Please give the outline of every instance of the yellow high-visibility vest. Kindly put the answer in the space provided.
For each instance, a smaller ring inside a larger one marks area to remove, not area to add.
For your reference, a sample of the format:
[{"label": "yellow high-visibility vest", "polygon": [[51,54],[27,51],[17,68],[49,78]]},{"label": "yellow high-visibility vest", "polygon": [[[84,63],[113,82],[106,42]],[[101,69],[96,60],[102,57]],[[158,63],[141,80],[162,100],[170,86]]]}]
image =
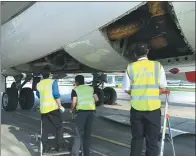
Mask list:
[{"label": "yellow high-visibility vest", "polygon": [[127,69],[127,73],[131,81],[131,100],[130,102],[132,107],[137,110],[142,111],[150,111],[158,109],[161,107],[161,101],[159,95],[160,72],[160,67],[161,67],[160,63],[156,61],[145,60],[142,60],[138,61],[128,65]]},{"label": "yellow high-visibility vest", "polygon": [[54,110],[58,109],[58,106],[53,96],[52,91],[52,87],[54,80],[50,79],[43,79],[45,80],[41,80],[37,85],[37,90],[39,91],[40,97],[40,113],[43,114],[50,112]]},{"label": "yellow high-visibility vest", "polygon": [[93,95],[94,91],[93,87],[86,85],[80,85],[74,88],[75,92],[76,90],[77,97],[77,101],[76,110],[94,110],[96,109],[95,102]]}]

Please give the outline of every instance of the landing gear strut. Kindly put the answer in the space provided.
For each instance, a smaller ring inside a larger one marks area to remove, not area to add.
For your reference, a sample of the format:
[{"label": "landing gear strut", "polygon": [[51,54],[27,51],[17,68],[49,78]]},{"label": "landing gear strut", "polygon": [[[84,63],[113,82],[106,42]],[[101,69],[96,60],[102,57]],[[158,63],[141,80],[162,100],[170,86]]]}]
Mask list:
[{"label": "landing gear strut", "polygon": [[21,108],[27,110],[32,108],[34,104],[34,94],[32,89],[28,87],[22,88],[27,82],[31,80],[32,76],[30,75],[25,78],[23,83],[21,85],[21,79],[22,81],[23,77],[22,75],[18,75],[14,77],[15,81],[16,82],[13,82],[10,88],[7,88],[6,85],[6,77],[5,80],[5,92],[3,93],[2,100],[2,105],[4,110],[7,111],[12,111],[16,110],[16,109],[18,105],[18,101],[19,103]]},{"label": "landing gear strut", "polygon": [[96,106],[101,106],[99,105],[107,104],[111,105],[115,103],[117,98],[117,96],[116,92],[113,88],[109,87],[104,88],[104,82],[107,82],[107,75],[102,73],[101,74],[97,73],[93,73],[93,81],[92,85],[94,88],[95,92],[99,98],[99,100],[100,101],[96,102]]}]

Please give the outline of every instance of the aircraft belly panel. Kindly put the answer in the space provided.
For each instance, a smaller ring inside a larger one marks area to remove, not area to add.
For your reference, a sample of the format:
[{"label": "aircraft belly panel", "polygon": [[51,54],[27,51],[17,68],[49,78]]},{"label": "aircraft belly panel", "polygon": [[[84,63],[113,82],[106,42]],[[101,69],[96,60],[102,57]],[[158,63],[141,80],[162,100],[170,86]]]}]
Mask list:
[{"label": "aircraft belly panel", "polygon": [[[118,2],[87,2],[83,3],[67,2],[36,2],[35,4],[21,14],[2,26],[1,29],[1,39],[2,51],[6,59],[5,63],[5,67],[10,67],[29,62],[40,58],[62,48],[68,44],[75,41],[84,36],[96,30],[100,27],[104,25],[141,3],[142,2],[124,2],[119,5]],[[119,8],[117,9],[110,9],[112,8]]]},{"label": "aircraft belly panel", "polygon": [[193,51],[195,51],[195,2],[172,2],[174,9],[175,12],[181,29],[186,39],[191,47],[192,47]]},{"label": "aircraft belly panel", "polygon": [[[69,54],[82,63],[93,68],[106,71],[120,71],[125,70],[128,63],[120,54],[113,49],[101,33],[97,29],[115,20],[124,13],[129,10],[129,11],[142,2],[124,2],[120,4],[117,2],[87,2],[83,3],[67,2],[35,2],[37,3],[21,14],[1,27],[1,41],[3,57],[2,61],[4,69],[35,60],[45,56],[62,48],[64,48]],[[195,52],[195,2],[172,2],[176,14],[178,19],[179,25],[187,41]]]},{"label": "aircraft belly panel", "polygon": [[101,31],[96,31],[82,38],[76,42],[74,42],[65,47],[65,50],[73,57],[82,63],[93,68],[105,71],[123,71],[125,70],[128,63],[124,58],[125,57],[120,56],[120,54],[113,49],[104,37],[100,32]]}]

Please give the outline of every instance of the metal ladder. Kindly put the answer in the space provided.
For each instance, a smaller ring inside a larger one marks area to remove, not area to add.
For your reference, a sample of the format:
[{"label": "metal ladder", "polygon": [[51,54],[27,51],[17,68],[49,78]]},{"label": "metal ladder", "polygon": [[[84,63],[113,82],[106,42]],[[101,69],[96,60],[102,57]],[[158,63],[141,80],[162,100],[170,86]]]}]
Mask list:
[{"label": "metal ladder", "polygon": [[[37,138],[39,139],[40,143],[40,156],[53,156],[68,155],[72,153],[69,151],[57,152],[43,153],[43,147],[41,139],[42,131],[42,121],[41,123],[41,135],[38,135]],[[68,133],[63,133],[63,139],[67,139],[73,137],[73,136]],[[51,140],[55,139],[57,137],[53,136],[48,136],[48,139]]]},{"label": "metal ladder", "polygon": [[[41,139],[42,133],[42,120],[41,122],[41,133],[40,135],[38,134],[35,135],[35,138],[38,143],[39,140],[40,144],[40,156],[55,156],[66,155],[70,155],[71,153],[71,151],[55,152],[57,151],[48,153],[43,153],[43,147]],[[67,140],[65,139],[72,138],[75,136],[68,133],[63,133],[63,138],[67,143]],[[82,146],[79,152],[81,156],[83,156],[83,149]],[[72,123],[70,122],[63,121],[63,129],[65,129],[64,126],[68,123]],[[49,141],[50,140],[55,139],[55,136],[48,136]],[[72,121],[75,117],[76,116],[72,113],[71,112],[72,116]],[[73,129],[72,130],[73,132]]]},{"label": "metal ladder", "polygon": [[169,140],[172,146],[172,150],[173,156],[176,156],[174,145],[173,140],[172,131],[171,133],[170,118],[169,120],[170,116],[168,113],[168,103],[169,95],[169,91],[168,91],[163,94],[166,94],[165,108],[164,115],[164,120],[162,134],[161,143],[160,152],[160,156],[163,156],[164,152],[164,145],[165,143],[166,129],[168,125],[169,135],[168,140]]}]

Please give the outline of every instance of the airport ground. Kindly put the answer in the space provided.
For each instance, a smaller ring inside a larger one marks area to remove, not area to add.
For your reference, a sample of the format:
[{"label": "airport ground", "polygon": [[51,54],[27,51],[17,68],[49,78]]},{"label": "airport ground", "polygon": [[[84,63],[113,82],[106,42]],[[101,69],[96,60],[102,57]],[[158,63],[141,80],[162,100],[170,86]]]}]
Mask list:
[{"label": "airport ground", "polygon": [[[128,156],[130,152],[131,134],[129,123],[129,96],[124,93],[121,89],[116,89],[118,96],[117,105],[105,105],[97,108],[96,118],[93,126],[92,141],[91,152],[91,156]],[[6,156],[18,156],[16,155],[25,156],[36,156],[40,155],[38,151],[39,145],[32,136],[40,132],[40,114],[32,109],[31,111],[24,111],[19,108],[14,112],[6,112],[2,109],[1,112],[1,155]],[[171,103],[170,104],[169,110],[171,117],[171,121],[172,131],[174,134],[174,141],[176,152],[176,156],[191,156],[195,155],[195,99],[194,92],[189,93],[185,92],[173,92],[170,99]],[[164,156],[172,156],[171,148],[170,143],[167,142],[165,148],[165,152]],[[59,90],[63,91],[64,87]],[[174,102],[178,99],[178,103]],[[164,100],[164,97],[161,98]],[[66,95],[66,91],[64,94]],[[164,109],[164,103],[163,106]]]}]

